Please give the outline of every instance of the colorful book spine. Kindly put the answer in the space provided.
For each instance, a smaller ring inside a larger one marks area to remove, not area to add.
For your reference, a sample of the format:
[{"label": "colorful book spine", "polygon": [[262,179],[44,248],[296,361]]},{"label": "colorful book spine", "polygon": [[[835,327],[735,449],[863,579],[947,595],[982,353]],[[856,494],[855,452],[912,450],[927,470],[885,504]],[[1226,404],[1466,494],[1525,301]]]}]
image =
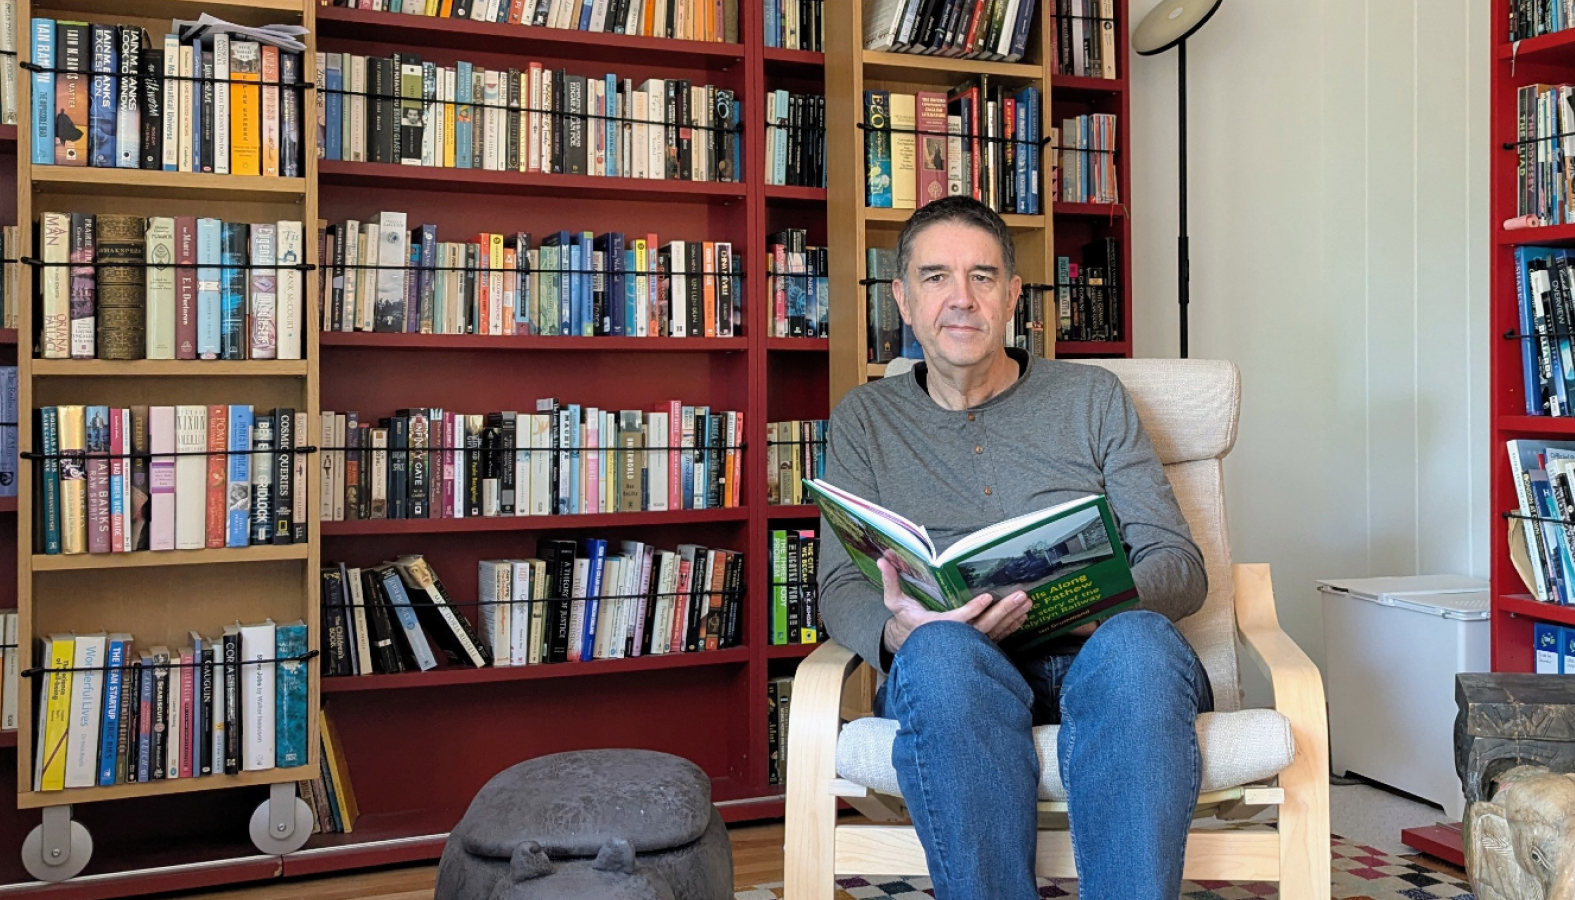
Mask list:
[{"label": "colorful book spine", "polygon": [[250,532],[252,422],[253,416],[251,405],[231,405],[228,409],[228,494],[225,547],[248,547]]},{"label": "colorful book spine", "polygon": [[55,54],[56,21],[48,18],[33,18],[32,23],[32,42],[30,59],[37,67],[30,72],[32,89],[31,156],[33,165],[52,165],[55,161]]},{"label": "colorful book spine", "polygon": [[222,222],[221,227],[221,262],[220,337],[220,359],[241,360],[247,357],[247,239],[248,226],[244,223]]},{"label": "colorful book spine", "polygon": [[196,283],[196,319],[197,355],[199,359],[213,360],[221,358],[221,301],[223,280],[221,271],[224,223],[214,218],[196,219],[197,278]]},{"label": "colorful book spine", "polygon": [[293,767],[305,765],[308,759],[308,663],[304,658],[308,649],[307,627],[304,623],[296,622],[276,627],[276,739],[276,755],[275,764],[279,767]]}]

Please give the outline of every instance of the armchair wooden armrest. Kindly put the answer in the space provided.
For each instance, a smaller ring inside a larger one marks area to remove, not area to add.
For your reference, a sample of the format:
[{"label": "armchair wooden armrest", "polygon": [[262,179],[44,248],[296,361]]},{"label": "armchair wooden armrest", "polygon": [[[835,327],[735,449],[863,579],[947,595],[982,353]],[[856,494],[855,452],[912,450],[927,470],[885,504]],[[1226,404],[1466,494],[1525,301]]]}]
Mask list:
[{"label": "armchair wooden armrest", "polygon": [[786,815],[792,826],[786,830],[784,884],[786,896],[811,900],[831,900],[834,889],[833,863],[837,799],[828,788],[836,776],[836,745],[840,726],[843,685],[861,661],[852,651],[829,640],[804,659],[796,669],[788,733],[788,756],[791,762],[786,794]]},{"label": "armchair wooden armrest", "polygon": [[1329,787],[1327,715],[1321,673],[1303,651],[1279,626],[1268,564],[1238,564],[1233,567],[1237,627],[1245,653],[1270,679],[1274,695],[1274,708],[1290,721],[1296,746],[1293,763],[1277,776],[1285,797],[1279,808],[1280,878],[1281,885],[1311,885],[1314,898],[1329,898],[1331,862],[1328,793]]}]

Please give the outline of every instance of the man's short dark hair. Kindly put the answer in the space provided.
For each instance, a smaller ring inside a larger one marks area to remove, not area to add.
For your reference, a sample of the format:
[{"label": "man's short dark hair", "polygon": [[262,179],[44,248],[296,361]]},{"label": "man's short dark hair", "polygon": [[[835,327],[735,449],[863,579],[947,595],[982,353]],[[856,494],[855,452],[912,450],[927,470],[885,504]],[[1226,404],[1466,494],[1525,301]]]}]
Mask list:
[{"label": "man's short dark hair", "polygon": [[965,195],[953,195],[932,202],[920,208],[908,219],[899,236],[897,249],[896,270],[899,278],[907,278],[913,243],[920,232],[933,225],[949,222],[970,225],[985,231],[995,239],[1000,248],[1006,269],[1005,275],[1009,278],[1016,274],[1015,251],[1010,232],[1004,221],[997,213],[981,202]]}]

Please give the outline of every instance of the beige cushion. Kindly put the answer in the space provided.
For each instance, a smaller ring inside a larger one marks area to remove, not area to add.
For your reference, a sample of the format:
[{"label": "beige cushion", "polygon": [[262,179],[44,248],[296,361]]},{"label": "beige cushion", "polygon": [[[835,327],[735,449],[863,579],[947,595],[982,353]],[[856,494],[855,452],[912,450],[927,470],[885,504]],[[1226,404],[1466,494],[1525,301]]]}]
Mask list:
[{"label": "beige cushion", "polygon": [[[1207,713],[1198,717],[1197,728],[1202,760],[1201,791],[1211,791],[1263,781],[1286,769],[1294,758],[1295,747],[1290,722],[1275,710],[1250,709],[1224,713]],[[901,796],[890,754],[898,726],[897,720],[869,717],[847,723],[840,732],[836,750],[837,773],[842,778],[886,794]],[[1066,792],[1059,775],[1056,751],[1059,726],[1043,726],[1033,729],[1040,765],[1039,799],[1044,800],[1066,800]]]}]

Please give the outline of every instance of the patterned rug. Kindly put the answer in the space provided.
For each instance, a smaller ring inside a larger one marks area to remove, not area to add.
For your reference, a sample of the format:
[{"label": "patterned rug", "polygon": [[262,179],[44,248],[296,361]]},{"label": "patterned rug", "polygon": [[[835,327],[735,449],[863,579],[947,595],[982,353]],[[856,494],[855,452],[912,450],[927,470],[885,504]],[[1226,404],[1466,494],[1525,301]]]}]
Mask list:
[{"label": "patterned rug", "polygon": [[[1469,885],[1421,865],[1388,854],[1371,847],[1349,844],[1336,837],[1332,843],[1332,897],[1336,900],[1475,900]],[[836,900],[926,900],[934,895],[928,878],[881,880],[852,877],[839,879]],[[1184,881],[1180,900],[1267,900],[1278,896],[1277,884],[1260,882]],[[1076,880],[1040,879],[1039,897],[1073,900],[1078,896]],[[757,886],[735,893],[735,900],[781,900],[783,887],[778,883]]]}]

